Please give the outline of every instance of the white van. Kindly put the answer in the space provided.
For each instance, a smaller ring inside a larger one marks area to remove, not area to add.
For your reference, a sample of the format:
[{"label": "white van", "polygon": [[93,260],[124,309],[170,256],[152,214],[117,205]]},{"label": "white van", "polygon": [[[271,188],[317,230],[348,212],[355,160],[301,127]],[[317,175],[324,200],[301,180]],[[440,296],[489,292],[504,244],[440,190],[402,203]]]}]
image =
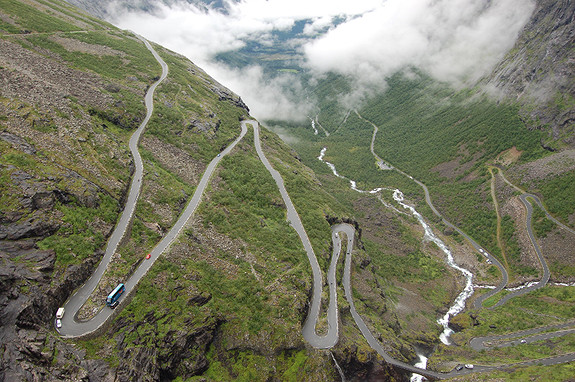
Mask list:
[{"label": "white van", "polygon": [[56,318],[59,319],[63,318],[65,312],[65,308],[64,307],[60,307],[57,311],[56,314]]}]

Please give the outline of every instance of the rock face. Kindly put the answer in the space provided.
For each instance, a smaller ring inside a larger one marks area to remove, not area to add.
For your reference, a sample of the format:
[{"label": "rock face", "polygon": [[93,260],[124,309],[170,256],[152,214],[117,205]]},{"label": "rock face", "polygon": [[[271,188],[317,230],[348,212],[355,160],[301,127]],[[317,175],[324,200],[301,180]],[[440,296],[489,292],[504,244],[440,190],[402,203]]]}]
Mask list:
[{"label": "rock face", "polygon": [[345,374],[346,380],[353,381],[405,381],[409,380],[409,373],[385,363],[384,361],[378,360],[376,352],[366,353],[354,346],[350,346],[333,352],[334,357]]},{"label": "rock face", "polygon": [[55,256],[54,251],[46,251],[38,249],[35,238],[15,241],[0,241],[0,261],[3,265],[0,270],[0,339],[3,354],[0,360],[0,381],[27,381],[44,380],[48,381],[67,380],[111,380],[113,373],[103,361],[97,362],[84,360],[85,354],[72,346],[54,337],[47,328],[51,326],[54,312],[74,290],[90,276],[101,253],[88,259],[79,265],[68,268],[62,278],[62,282],[51,286],[51,277],[54,268]]},{"label": "rock face", "polygon": [[530,20],[521,33],[514,47],[494,71],[488,83],[503,92],[505,96],[519,101],[522,106],[521,113],[530,127],[540,129],[550,126],[554,140],[564,139],[565,143],[575,147],[575,110],[574,106],[575,91],[575,2],[568,0],[537,0],[536,7]]},{"label": "rock face", "polygon": [[233,105],[243,109],[249,113],[249,109],[240,97],[234,94],[225,87],[217,86],[212,87],[212,91],[218,95],[220,101],[230,101]]},{"label": "rock face", "polygon": [[[156,338],[157,343],[152,344],[147,342],[151,336],[147,335],[141,323],[130,318],[119,319],[111,332],[116,332],[123,327],[122,334],[118,334],[115,339],[120,353],[120,363],[118,367],[117,376],[119,381],[131,381],[135,380],[144,381],[172,380],[177,377],[186,379],[206,371],[209,365],[206,355],[208,348],[213,340],[220,322],[216,320],[204,324],[198,327],[190,322],[176,331],[170,331],[162,339]],[[145,323],[158,327],[158,322],[166,317],[155,318],[155,312],[151,311],[144,318]],[[141,344],[145,346],[132,347],[132,344]],[[132,339],[135,335],[136,339]]]}]

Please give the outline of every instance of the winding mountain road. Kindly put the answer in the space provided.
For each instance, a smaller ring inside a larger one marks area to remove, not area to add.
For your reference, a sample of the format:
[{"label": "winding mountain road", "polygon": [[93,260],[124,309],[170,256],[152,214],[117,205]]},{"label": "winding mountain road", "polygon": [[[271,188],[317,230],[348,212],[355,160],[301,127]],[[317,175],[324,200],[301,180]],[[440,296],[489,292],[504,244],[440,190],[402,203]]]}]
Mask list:
[{"label": "winding mountain road", "polygon": [[[332,236],[334,252],[331,258],[338,258],[342,248],[340,233],[345,234],[347,238],[346,253],[343,278],[343,285],[346,298],[350,306],[350,312],[357,326],[370,346],[374,350],[388,363],[413,373],[419,374],[431,379],[446,379],[481,372],[485,372],[504,369],[513,366],[546,365],[547,366],[575,361],[575,353],[565,354],[542,359],[530,360],[516,363],[493,366],[474,365],[473,369],[464,368],[460,370],[455,369],[449,372],[437,372],[424,369],[415,366],[395,359],[387,353],[381,344],[373,335],[356,309],[353,298],[351,283],[351,269],[352,251],[354,243],[355,228],[348,224],[339,224],[332,227]],[[546,326],[498,336],[477,337],[470,341],[470,346],[477,351],[495,347],[514,346],[520,344],[523,339],[527,343],[549,339],[569,334],[575,332],[575,322],[571,321],[566,323]],[[496,341],[501,343],[491,346],[485,344]],[[558,330],[550,333],[540,333],[548,330]]]},{"label": "winding mountain road", "polygon": [[[477,337],[471,339],[469,343],[472,348],[477,351],[493,348],[505,347],[518,345],[524,343],[529,343],[548,339],[558,337],[575,332],[575,323],[573,320],[568,322],[559,324],[551,325],[500,335]],[[553,332],[541,333],[549,330],[557,330]]]},{"label": "winding mountain road", "polygon": [[500,292],[506,287],[509,280],[509,276],[507,271],[503,264],[494,256],[481,246],[472,238],[458,227],[450,222],[436,209],[431,200],[430,194],[427,186],[418,180],[398,169],[395,170],[406,176],[407,176],[420,186],[424,191],[426,203],[431,208],[435,215],[439,217],[445,225],[451,228],[457,232],[467,240],[471,244],[474,249],[484,256],[496,266],[497,266],[502,276],[502,280],[495,288],[480,296],[474,301],[474,305],[476,308],[480,308],[486,299]]},{"label": "winding mountain road", "polygon": [[531,194],[526,192],[514,184],[509,181],[505,176],[501,168],[497,167],[498,173],[507,184],[514,189],[522,194],[524,194],[528,197],[533,199],[544,212],[548,219],[549,219],[555,223],[561,228],[575,235],[575,230],[567,226],[558,220],[549,213],[537,195]]},{"label": "winding mountain road", "polygon": [[[370,147],[371,153],[376,159],[377,166],[381,169],[386,170],[394,170],[407,177],[412,180],[422,188],[424,192],[426,202],[436,216],[440,218],[445,225],[456,231],[466,239],[472,246],[476,250],[485,257],[493,264],[497,266],[502,275],[502,280],[495,288],[475,299],[474,304],[474,308],[481,308],[485,300],[501,292],[507,285],[509,281],[509,276],[506,268],[496,257],[491,254],[457,226],[448,221],[435,207],[432,202],[428,188],[425,184],[399,169],[387,163],[375,153],[374,147],[378,126],[361,116],[356,110],[355,112],[358,117],[373,126],[374,130]],[[530,240],[537,254],[538,258],[543,270],[543,275],[540,281],[533,285],[515,291],[505,296],[495,304],[492,308],[500,306],[504,304],[512,298],[525,294],[545,286],[549,280],[550,274],[548,266],[532,231],[532,217],[533,209],[530,203],[527,199],[532,197],[545,213],[547,217],[564,229],[575,234],[575,231],[561,223],[551,215],[544,207],[539,198],[535,195],[527,193],[507,180],[504,175],[501,169],[498,168],[500,174],[506,183],[521,193],[520,199],[527,210],[526,227]]]},{"label": "winding mountain road", "polygon": [[[490,371],[505,366],[490,367],[477,365],[472,369],[453,370],[448,373],[439,373],[422,369],[394,359],[388,355],[369,330],[355,308],[350,285],[351,251],[353,244],[354,227],[347,225],[332,226],[332,236],[334,252],[332,256],[332,262],[340,256],[335,251],[341,251],[341,245],[338,234],[342,232],[347,235],[348,241],[343,280],[346,298],[350,306],[350,311],[358,327],[371,347],[389,363],[414,373],[436,379],[444,379],[476,372]],[[475,304],[476,309],[482,307],[483,301],[504,289],[508,282],[508,273],[503,265],[469,236],[442,216],[432,203],[429,191],[425,184],[387,163],[375,153],[374,148],[378,127],[355,111],[358,117],[371,124],[374,129],[370,146],[370,150],[376,161],[377,166],[383,170],[395,170],[417,183],[424,191],[426,202],[434,213],[441,218],[444,224],[455,230],[471,243],[474,248],[499,268],[502,274],[502,282],[494,289],[476,299]],[[570,232],[575,233],[573,230],[554,219],[546,210],[537,196],[524,192],[509,182],[500,172],[506,182],[523,193],[520,198],[527,210],[526,224],[528,233],[543,268],[544,274],[540,282],[532,286],[518,290],[502,298],[495,306],[500,306],[512,298],[542,287],[549,281],[549,270],[532,231],[532,207],[527,198],[533,198],[544,211],[548,217],[562,227]],[[519,336],[533,334],[543,330],[556,329],[573,326],[573,323],[567,323],[498,336],[478,338],[472,340],[472,349],[481,350],[478,346],[486,341],[502,338],[515,338]],[[575,359],[575,353],[527,361],[504,366],[533,365],[537,364],[550,365],[561,363],[570,362]],[[556,332],[533,335],[524,339],[525,343],[561,336],[575,332],[575,328],[562,330]],[[515,345],[523,342],[519,341],[509,341],[507,346]]]},{"label": "winding mountain road", "polygon": [[287,219],[289,223],[299,236],[307,256],[312,269],[313,279],[313,287],[311,301],[309,311],[303,327],[303,335],[306,341],[316,348],[320,348],[324,349],[334,347],[338,340],[338,320],[337,297],[335,278],[335,272],[337,264],[337,258],[332,257],[332,259],[328,273],[329,293],[329,303],[327,315],[328,329],[327,333],[322,336],[317,335],[316,331],[316,327],[319,316],[320,310],[321,297],[323,286],[322,272],[304,227],[298,214],[285,187],[283,179],[278,171],[274,169],[266,157],[261,147],[259,135],[259,125],[257,121],[246,121],[242,122],[243,127],[248,123],[252,125],[254,130],[254,141],[257,153],[261,161],[273,178],[279,190],[287,210]]},{"label": "winding mountain road", "polygon": [[544,287],[548,282],[550,278],[550,270],[533,233],[532,226],[532,220],[533,208],[531,204],[527,199],[528,198],[534,196],[530,194],[520,194],[520,199],[524,205],[527,211],[526,222],[526,229],[531,242],[536,252],[543,271],[543,275],[540,281],[527,287],[519,289],[502,297],[497,303],[491,307],[494,308],[502,305],[511,299]]},{"label": "winding mountain road", "polygon": [[[125,283],[126,289],[120,301],[120,306],[115,310],[104,308],[90,320],[81,322],[76,320],[77,312],[93,292],[97,285],[132,220],[141,187],[143,174],[143,164],[137,148],[140,137],[153,112],[153,95],[156,88],[168,75],[167,65],[159,56],[148,42],[141,38],[144,43],[162,67],[162,75],[149,89],[145,97],[147,112],[145,119],[131,138],[129,144],[134,160],[135,168],[126,205],[118,223],[110,238],[103,258],[93,275],[64,305],[68,313],[62,319],[62,327],[56,330],[64,337],[68,338],[84,336],[94,332],[122,308],[127,296],[134,291],[138,283],[162,253],[166,251],[177,237],[199,204],[211,177],[222,158],[229,153],[246,134],[248,124],[252,125],[254,132],[254,142],[258,156],[276,183],[286,207],[288,221],[299,236],[312,268],[313,278],[312,294],[309,311],[302,332],[306,341],[316,348],[326,349],[335,346],[338,340],[338,321],[336,269],[342,249],[341,234],[345,234],[347,238],[343,280],[345,296],[350,306],[350,311],[361,332],[371,347],[389,363],[415,373],[434,379],[444,379],[476,372],[493,370],[497,367],[477,366],[473,370],[465,369],[443,373],[426,370],[392,358],[372,334],[355,308],[351,285],[351,262],[355,231],[354,227],[348,224],[339,224],[332,227],[333,252],[327,275],[329,291],[329,301],[327,315],[328,329],[326,334],[321,336],[317,334],[316,328],[319,317],[323,285],[322,272],[304,227],[287,191],[280,173],[272,167],[261,147],[259,125],[257,121],[241,121],[241,134],[209,163],[188,205],[175,224],[150,253],[151,257],[140,265]],[[447,221],[433,206],[427,187],[422,183],[398,169],[395,170],[410,178],[423,188],[427,203],[435,214],[441,218],[446,225],[454,229],[470,241],[475,248],[500,268],[504,277],[501,285],[488,295],[493,295],[505,286],[508,278],[504,267],[467,235],[458,228]],[[547,364],[572,361],[575,357],[575,353],[542,360],[527,361],[514,365]],[[541,205],[537,197],[529,194],[522,194],[521,199],[528,209],[528,232],[535,246],[530,222],[532,210],[527,198],[533,198]],[[377,127],[372,124],[375,129],[371,149],[381,169],[395,169],[376,155],[373,148]],[[518,335],[528,335],[535,341],[537,328],[524,332],[507,335],[511,338]],[[547,282],[549,272],[540,251],[537,246],[537,252],[546,272],[542,281],[543,285]],[[482,346],[486,341],[495,340],[495,336],[473,340]],[[575,331],[575,329],[567,329],[562,332]]]},{"label": "winding mountain road", "polygon": [[150,253],[150,259],[143,261],[140,265],[125,283],[125,291],[120,300],[120,304],[115,310],[105,307],[95,316],[87,321],[77,321],[76,316],[78,311],[91,295],[108,266],[112,256],[130,224],[140,192],[143,172],[143,164],[137,148],[140,137],[148,122],[153,112],[153,93],[158,84],[167,77],[168,69],[165,63],[146,40],[140,37],[162,67],[162,74],[159,80],[152,85],[145,96],[145,102],[147,110],[146,117],[138,129],[130,139],[130,149],[133,156],[136,169],[134,173],[126,206],[114,231],[108,242],[105,254],[96,270],[90,278],[64,305],[67,313],[62,319],[62,327],[56,329],[64,338],[79,337],[92,333],[102,326],[115,312],[119,312],[126,298],[136,287],[138,283],[158,258],[172,243],[195,211],[201,200],[202,196],[215,169],[223,157],[231,151],[248,131],[244,123],[239,137],[209,163],[188,205],[175,224]]},{"label": "winding mountain road", "polygon": [[551,220],[561,228],[572,234],[575,234],[575,230],[572,229],[554,218],[547,210],[537,195],[526,192],[508,180],[505,176],[501,168],[495,167],[498,169],[498,173],[504,181],[506,183],[517,191],[521,193],[519,197],[525,207],[527,212],[526,221],[526,230],[533,247],[535,250],[543,272],[541,280],[533,285],[517,290],[501,298],[492,308],[494,308],[502,305],[513,298],[533,291],[543,287],[547,284],[550,278],[550,271],[533,231],[532,226],[532,221],[533,207],[529,199],[534,200],[545,214],[547,218]]},{"label": "winding mountain road", "polygon": [[[139,127],[130,138],[129,146],[133,159],[135,168],[126,204],[118,222],[109,240],[103,257],[95,271],[85,284],[68,300],[64,306],[68,314],[62,318],[62,327],[58,331],[63,337],[71,337],[84,335],[93,332],[105,322],[114,311],[107,309],[103,309],[92,320],[80,323],[76,321],[75,317],[78,311],[91,295],[97,286],[126,231],[132,220],[135,208],[141,189],[143,174],[143,163],[137,147],[141,136],[153,113],[153,98],[156,87],[168,76],[168,66],[146,40],[138,36],[162,67],[162,73],[160,77],[148,90],[145,96],[146,115]],[[128,287],[125,292],[129,293]]]}]

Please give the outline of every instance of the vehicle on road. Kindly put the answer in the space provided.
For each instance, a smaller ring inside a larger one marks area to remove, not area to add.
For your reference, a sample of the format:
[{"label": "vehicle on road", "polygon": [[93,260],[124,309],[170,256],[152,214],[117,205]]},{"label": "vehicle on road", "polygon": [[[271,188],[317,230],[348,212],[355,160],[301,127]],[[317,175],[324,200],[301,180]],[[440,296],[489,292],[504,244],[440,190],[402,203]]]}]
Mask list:
[{"label": "vehicle on road", "polygon": [[108,296],[106,300],[106,305],[111,307],[114,303],[118,301],[118,300],[125,290],[125,285],[121,282]]},{"label": "vehicle on road", "polygon": [[458,364],[455,369],[458,371],[461,371],[463,369],[463,365],[459,364]]},{"label": "vehicle on road", "polygon": [[465,368],[468,369],[473,369],[474,367],[474,365],[472,364],[465,364]]},{"label": "vehicle on road", "polygon": [[150,259],[151,257],[151,253],[149,253],[146,257],[146,259]]},{"label": "vehicle on road", "polygon": [[57,311],[56,314],[56,318],[59,319],[63,318],[65,312],[65,308],[64,307],[60,307]]},{"label": "vehicle on road", "polygon": [[220,157],[222,155],[218,153],[217,156],[218,157]]},{"label": "vehicle on road", "polygon": [[520,343],[521,341],[521,344],[524,344],[528,342],[524,339],[521,339]]},{"label": "vehicle on road", "polygon": [[56,326],[57,328],[61,328],[62,326],[62,324],[61,319],[56,319]]},{"label": "vehicle on road", "polygon": [[119,301],[116,300],[116,301],[111,304],[110,307],[112,309],[114,309],[118,306],[119,302]]}]

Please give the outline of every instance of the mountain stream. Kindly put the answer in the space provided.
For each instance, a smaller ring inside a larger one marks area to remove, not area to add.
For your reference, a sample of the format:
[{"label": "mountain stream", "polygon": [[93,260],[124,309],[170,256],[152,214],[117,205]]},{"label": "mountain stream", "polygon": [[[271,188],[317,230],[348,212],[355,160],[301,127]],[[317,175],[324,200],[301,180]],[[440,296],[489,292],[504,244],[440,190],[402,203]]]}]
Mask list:
[{"label": "mountain stream", "polygon": [[[354,191],[362,193],[376,194],[384,190],[393,191],[393,198],[399,205],[410,212],[418,221],[424,229],[425,234],[423,240],[432,241],[445,253],[448,265],[462,274],[466,281],[463,291],[459,294],[446,314],[437,321],[444,329],[440,336],[440,341],[448,346],[450,343],[450,336],[453,332],[449,325],[449,319],[462,311],[465,307],[465,302],[473,293],[473,274],[468,270],[457,265],[449,248],[440,238],[436,236],[431,228],[425,221],[420,213],[413,207],[404,202],[404,195],[400,190],[396,189],[381,187],[368,191],[359,189],[356,182],[341,175],[337,171],[335,165],[323,159],[328,148],[324,147],[317,158],[328,166],[336,177],[350,181],[350,186]],[[414,366],[425,368],[427,363],[427,359],[425,355],[417,351],[418,360]],[[410,381],[415,382],[421,381],[423,377],[414,373]],[[386,206],[399,212],[396,208],[383,201],[383,198],[379,198]]]}]

